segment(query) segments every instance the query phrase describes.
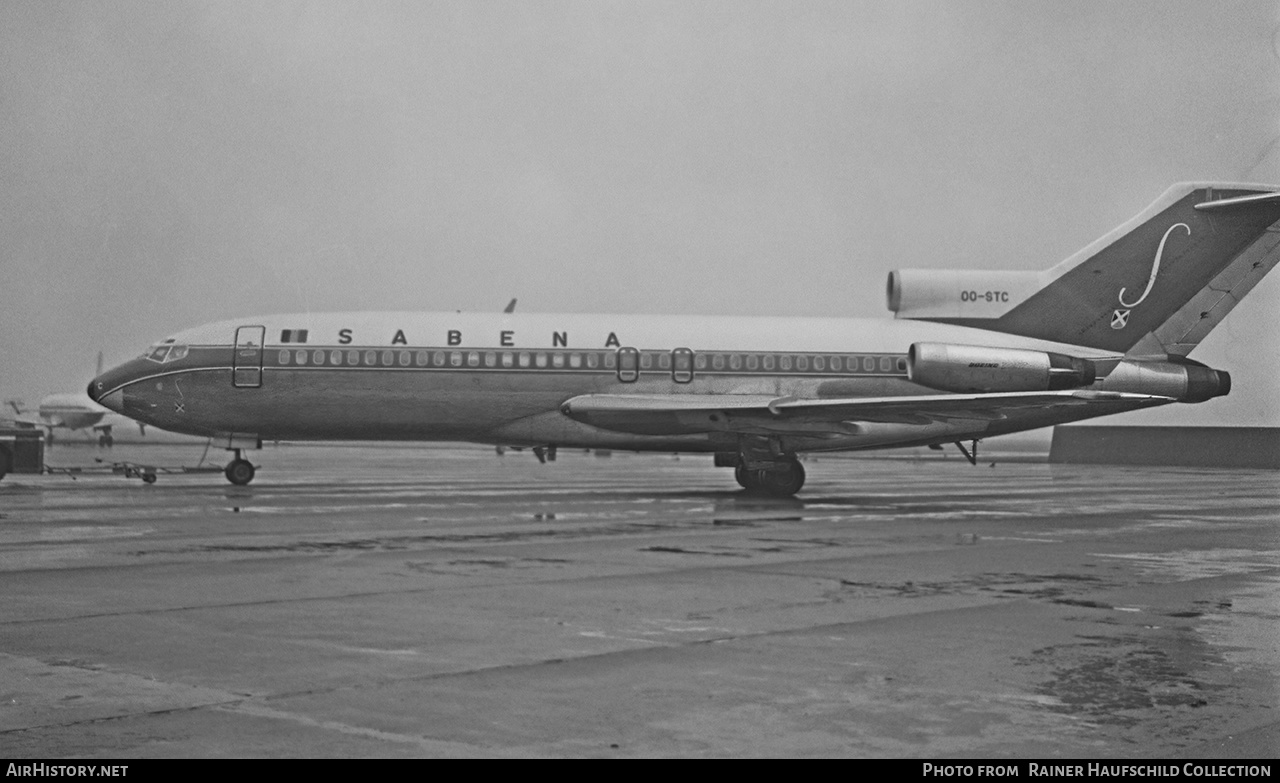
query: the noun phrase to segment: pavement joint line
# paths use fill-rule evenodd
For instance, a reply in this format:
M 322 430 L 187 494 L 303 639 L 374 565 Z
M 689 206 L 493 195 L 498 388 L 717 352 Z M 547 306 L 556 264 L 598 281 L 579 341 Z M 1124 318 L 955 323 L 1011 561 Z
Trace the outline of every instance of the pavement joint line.
M 0 620 L 0 627 L 52 622 L 65 622 L 135 616 L 159 615 L 163 614 L 323 601 L 337 601 L 382 596 L 405 595 L 460 590 L 472 591 L 485 588 L 503 586 L 504 582 L 473 582 L 465 585 L 439 586 L 300 597 L 147 609 L 54 617 Z M 783 569 L 788 566 L 797 567 L 849 558 L 836 555 L 832 547 L 813 551 L 832 552 L 832 557 L 789 560 L 784 563 L 735 563 L 719 561 L 679 569 L 641 568 L 619 574 L 595 575 L 531 581 L 530 584 L 549 585 L 620 579 L 657 573 L 672 576 L 709 571 L 741 571 L 774 576 L 803 579 L 816 578 L 811 574 L 791 573 Z M 954 549 L 954 545 L 939 545 L 933 552 L 945 552 Z M 858 558 L 877 557 L 877 553 L 863 552 Z M 884 553 L 889 558 L 893 553 Z
M 11 729 L 0 729 L 0 735 L 6 735 L 51 728 L 64 728 L 110 722 L 139 717 L 155 716 L 197 711 L 202 709 L 213 708 L 226 704 L 231 704 L 245 700 L 241 697 L 224 701 L 215 701 L 206 703 L 167 708 L 124 713 L 115 715 L 87 718 L 63 722 L 56 722 L 34 725 Z
M 985 602 L 974 606 L 937 608 L 886 616 L 880 616 L 830 623 L 717 636 L 671 643 L 651 640 L 652 646 L 620 649 L 571 657 L 563 657 L 451 671 L 382 679 L 365 683 L 273 693 L 258 697 L 268 701 L 330 694 L 346 691 L 375 690 L 404 683 L 433 681 L 539 668 L 539 667 L 601 660 L 613 657 L 675 651 L 730 642 L 832 632 L 836 629 L 897 620 L 905 616 L 917 618 L 929 615 L 989 609 L 994 606 L 1006 607 L 1011 603 L 1028 603 L 1038 600 L 1032 597 L 1016 597 L 1004 600 Z
M 152 710 L 59 723 L 44 724 L 0 731 L 0 735 L 53 727 L 65 727 L 113 721 L 142 716 L 159 715 L 241 704 L 254 701 L 267 702 L 285 699 L 331 694 L 345 691 L 374 690 L 409 682 L 423 682 L 530 669 L 567 663 L 600 660 L 615 657 L 694 648 L 728 642 L 786 636 L 799 636 L 815 633 L 829 633 L 834 629 L 899 619 L 900 614 L 887 617 L 874 617 L 793 628 L 724 635 L 673 643 L 656 642 L 654 646 L 629 648 L 567 658 L 548 658 L 543 660 L 395 678 L 386 678 L 370 683 L 248 696 L 175 708 Z M 977 606 L 963 607 L 960 611 L 982 610 L 998 604 L 1004 606 L 1010 602 L 1006 600 L 985 602 Z M 953 607 L 908 613 L 913 617 L 958 611 Z M 1015 602 L 1030 602 L 1037 599 L 1028 597 L 1011 599 Z
M 297 713 L 274 709 L 256 700 L 246 700 L 239 703 L 227 706 L 221 705 L 212 705 L 212 709 L 257 717 L 295 722 L 307 726 L 333 731 L 340 733 L 405 744 L 409 744 L 426 749 L 436 750 L 438 745 L 460 745 L 473 748 L 479 753 L 486 750 L 483 746 L 452 740 L 404 734 L 357 726 L 342 722 L 316 719 Z
M 497 581 L 442 587 L 438 586 L 349 593 L 335 595 L 301 596 L 293 598 L 275 598 L 266 600 L 145 609 L 54 617 L 0 620 L 0 627 L 49 622 L 64 622 L 121 617 L 155 615 L 180 612 L 211 610 L 372 597 L 461 590 L 473 591 L 482 588 L 503 586 L 505 582 Z M 675 569 L 664 569 L 656 566 L 647 568 L 635 566 L 633 571 L 619 574 L 593 575 L 542 580 L 535 580 L 530 584 L 545 585 L 568 584 L 591 581 L 601 581 L 647 575 L 656 573 L 674 576 L 712 570 L 721 571 L 730 570 L 747 571 L 801 579 L 800 575 L 781 572 L 772 572 L 764 569 L 776 568 L 778 564 L 729 563 L 717 560 L 714 565 L 710 563 Z M 840 559 L 833 557 L 791 561 L 798 564 L 819 563 Z M 830 551 L 826 548 L 814 551 Z

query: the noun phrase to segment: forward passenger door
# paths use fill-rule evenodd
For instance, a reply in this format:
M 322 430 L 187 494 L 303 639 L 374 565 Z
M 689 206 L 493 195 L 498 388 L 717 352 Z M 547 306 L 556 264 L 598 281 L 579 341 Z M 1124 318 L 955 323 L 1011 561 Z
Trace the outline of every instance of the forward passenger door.
M 233 355 L 233 386 L 243 388 L 257 388 L 261 386 L 262 380 L 263 346 L 265 335 L 265 326 L 243 326 L 236 329 L 235 344 Z

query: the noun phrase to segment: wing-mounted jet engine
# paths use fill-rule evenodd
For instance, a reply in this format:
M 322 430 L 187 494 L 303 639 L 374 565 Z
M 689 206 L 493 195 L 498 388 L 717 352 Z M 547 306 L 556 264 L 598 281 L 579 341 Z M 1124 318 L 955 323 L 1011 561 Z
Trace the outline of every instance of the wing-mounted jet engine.
M 1052 391 L 1085 387 L 1093 384 L 1099 375 L 1093 361 L 1056 353 L 1022 349 L 920 342 L 911 345 L 907 357 L 908 378 L 912 382 L 938 390 L 962 393 L 1017 392 Z

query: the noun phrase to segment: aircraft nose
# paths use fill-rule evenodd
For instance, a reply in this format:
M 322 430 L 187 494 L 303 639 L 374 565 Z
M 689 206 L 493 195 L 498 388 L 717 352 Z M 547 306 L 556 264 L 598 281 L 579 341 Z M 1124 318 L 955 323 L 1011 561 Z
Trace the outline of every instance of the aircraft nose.
M 123 394 L 122 390 L 117 389 L 101 397 L 97 402 L 107 408 L 117 413 L 123 413 L 124 403 Z
M 96 379 L 88 385 L 87 393 L 90 399 L 99 404 L 117 413 L 123 413 L 123 390 L 116 388 L 106 395 L 100 394 L 104 387 L 103 381 Z

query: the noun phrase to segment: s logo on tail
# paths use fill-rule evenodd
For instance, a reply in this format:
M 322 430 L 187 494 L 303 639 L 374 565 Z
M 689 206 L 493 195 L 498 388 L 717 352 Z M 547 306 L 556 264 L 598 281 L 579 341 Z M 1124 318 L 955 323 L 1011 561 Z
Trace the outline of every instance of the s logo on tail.
M 1135 302 L 1126 302 L 1123 297 L 1127 288 L 1120 289 L 1118 296 L 1119 303 L 1126 309 L 1113 311 L 1111 325 L 1112 329 L 1122 329 L 1127 325 L 1130 309 L 1142 303 L 1148 296 L 1153 286 L 1159 271 L 1166 242 L 1169 236 L 1175 229 L 1180 227 L 1186 230 L 1188 237 L 1191 233 L 1190 227 L 1184 223 L 1178 223 L 1169 227 L 1164 234 L 1158 247 L 1149 279 L 1142 295 Z
M 1192 231 L 1186 223 L 1177 223 L 1170 227 L 1163 236 L 1159 244 L 1150 276 L 1143 294 L 1135 302 L 1127 302 L 1123 299 L 1126 288 L 1121 289 L 1118 296 L 1118 300 L 1123 307 L 1130 308 L 1135 307 L 1145 300 L 1152 288 L 1158 274 L 1166 242 L 1170 234 L 1178 227 L 1184 228 L 1189 236 Z

